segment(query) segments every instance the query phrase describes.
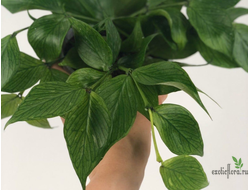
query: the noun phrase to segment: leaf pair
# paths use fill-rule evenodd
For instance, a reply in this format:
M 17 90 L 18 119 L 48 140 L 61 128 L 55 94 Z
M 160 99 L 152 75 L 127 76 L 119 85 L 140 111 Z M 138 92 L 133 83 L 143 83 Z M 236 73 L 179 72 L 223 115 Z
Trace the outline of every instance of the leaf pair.
M 235 168 L 240 169 L 244 166 L 243 165 L 241 158 L 240 157 L 239 161 L 234 157 L 232 156 L 233 159 L 235 163 Z

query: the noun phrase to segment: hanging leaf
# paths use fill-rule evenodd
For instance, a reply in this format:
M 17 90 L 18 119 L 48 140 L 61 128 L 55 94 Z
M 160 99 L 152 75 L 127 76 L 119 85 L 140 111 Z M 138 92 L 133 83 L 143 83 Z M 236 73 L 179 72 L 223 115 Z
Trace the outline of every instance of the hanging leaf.
M 66 66 L 70 67 L 74 69 L 79 69 L 84 68 L 89 66 L 85 64 L 82 60 L 78 54 L 77 50 L 74 46 L 74 48 L 70 49 L 66 56 L 61 63 L 57 64 L 60 66 Z
M 32 89 L 20 105 L 15 113 L 9 121 L 7 122 L 6 127 L 10 124 L 19 121 L 25 121 L 41 119 L 55 117 L 67 113 L 81 103 L 86 92 L 85 89 L 62 82 L 49 82 L 47 83 L 39 84 Z
M 227 15 L 226 11 L 221 9 L 217 7 L 215 1 L 213 0 L 214 3 L 211 2 L 207 3 L 202 3 L 207 1 L 192 0 L 189 4 L 187 11 L 188 16 L 190 21 L 192 25 L 196 30 L 201 40 L 208 46 L 213 49 L 225 54 L 229 57 L 231 57 L 232 53 L 234 35 L 233 37 L 233 29 L 231 19 Z
M 101 97 L 92 91 L 90 94 L 86 93 L 83 97 L 82 103 L 75 109 L 67 115 L 65 122 L 64 131 L 65 140 L 66 140 L 71 160 L 78 176 L 81 182 L 83 189 L 85 190 L 85 185 L 87 177 L 104 156 L 107 150 L 109 143 L 109 136 L 112 128 L 110 116 L 106 105 Z
M 62 82 L 66 82 L 67 78 L 68 80 L 68 75 L 65 73 L 61 71 L 54 69 L 50 68 L 46 68 L 46 70 L 42 78 L 41 79 L 40 83 L 48 82 L 57 81 Z
M 3 88 L 17 70 L 19 65 L 20 60 L 20 56 L 19 49 L 17 42 L 16 37 L 11 35 L 9 35 L 1 39 L 1 88 Z
M 240 66 L 246 71 L 248 71 L 248 26 L 247 26 L 243 24 L 234 24 L 234 30 L 235 38 L 233 50 L 233 56 L 236 61 L 239 65 Z
M 144 62 L 146 54 L 147 49 L 149 44 L 153 39 L 156 35 L 156 34 L 149 36 L 143 39 L 141 47 L 139 51 L 139 52 L 126 56 L 121 58 L 118 62 L 119 65 L 122 65 L 128 68 L 136 68 L 142 66 Z
M 20 12 L 21 11 L 35 9 L 50 10 L 54 12 L 62 13 L 63 12 L 62 5 L 63 0 L 52 0 L 54 1 L 48 0 L 10 0 L 2 0 L 1 3 L 5 8 L 6 8 L 12 13 Z
M 208 113 L 199 96 L 197 90 L 195 86 L 186 72 L 177 64 L 172 62 L 163 61 L 161 62 L 155 63 L 135 69 L 132 73 L 133 78 L 138 82 L 143 84 L 146 85 L 163 85 L 172 86 L 180 89 L 186 92 Z
M 194 157 L 184 155 L 182 156 L 177 156 L 165 161 L 160 168 L 160 172 L 165 185 L 169 190 L 178 190 L 182 189 L 189 190 L 199 190 L 208 186 L 209 185 L 206 174 L 205 173 L 201 165 Z
M 239 17 L 244 15 L 248 14 L 248 9 L 244 8 L 239 8 L 241 7 L 237 8 L 239 7 L 235 8 L 234 7 L 232 8 L 226 10 L 226 11 L 232 22 Z
M 20 65 L 16 73 L 12 76 L 10 80 L 2 89 L 2 91 L 7 92 L 18 92 L 23 91 L 31 87 L 37 83 L 39 81 L 46 71 L 46 67 L 44 63 L 24 53 L 20 53 Z
M 113 118 L 113 125 L 114 127 L 112 131 L 110 141 L 111 145 L 113 144 L 125 136 L 126 136 L 133 124 L 136 116 L 137 109 L 136 92 L 136 88 L 134 83 L 131 77 L 126 75 L 120 75 L 102 84 L 96 91 L 104 100 L 111 114 L 111 118 Z
M 74 85 L 77 85 L 83 88 L 87 88 L 91 86 L 97 82 L 100 79 L 104 76 L 105 72 L 98 71 L 90 68 L 84 68 L 76 71 L 70 75 L 67 81 L 67 83 L 70 83 Z
M 29 42 L 33 48 L 39 58 L 46 61 L 47 62 L 49 62 L 57 60 L 62 50 L 62 47 L 64 39 L 70 28 L 70 23 L 68 19 L 64 15 L 54 14 L 52 15 L 44 16 L 40 18 L 35 21 L 34 22 L 29 29 L 28 34 L 28 38 Z
M 143 41 L 144 35 L 143 37 L 143 32 L 142 32 L 140 20 L 138 19 L 131 34 L 127 39 L 122 42 L 121 51 L 124 52 L 138 52 L 140 49 Z
M 42 119 L 38 120 L 35 120 L 27 121 L 27 123 L 33 126 L 46 129 L 52 129 L 47 119 Z
M 2 94 L 1 97 L 1 119 L 3 119 L 10 116 L 14 114 L 17 108 L 22 101 L 22 98 L 19 96 L 15 94 Z
M 179 11 L 175 9 L 164 9 L 166 10 L 161 9 L 159 10 L 151 11 L 149 14 L 149 16 L 161 16 L 165 17 L 168 21 L 169 25 L 171 29 L 171 34 L 173 41 L 177 44 L 179 49 L 182 50 L 185 46 L 187 42 L 186 31 L 187 33 L 188 22 L 184 15 Z
M 165 104 L 153 108 L 153 113 L 154 123 L 157 128 L 162 139 L 165 144 L 174 154 L 181 155 L 196 155 L 203 156 L 203 142 L 200 131 L 198 123 L 189 111 L 183 107 L 178 105 L 170 104 Z
M 113 53 L 113 59 L 112 63 L 114 63 L 115 62 L 118 55 L 120 51 L 121 45 L 121 39 L 119 34 L 116 28 L 111 19 L 107 18 L 105 21 L 106 31 L 106 40 Z
M 75 39 L 79 55 L 84 62 L 90 66 L 97 69 L 101 69 L 105 71 L 107 71 L 112 64 L 113 57 L 112 52 L 110 48 L 106 42 L 99 33 L 90 26 L 87 24 L 72 18 L 70 20 L 75 33 Z

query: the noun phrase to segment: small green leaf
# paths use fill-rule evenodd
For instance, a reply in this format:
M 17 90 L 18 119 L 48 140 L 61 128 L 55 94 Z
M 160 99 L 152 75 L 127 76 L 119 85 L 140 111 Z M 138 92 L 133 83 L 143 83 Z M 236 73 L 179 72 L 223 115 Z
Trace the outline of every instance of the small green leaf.
M 242 161 L 240 157 L 238 164 L 239 165 L 241 165 Z
M 235 68 L 240 66 L 233 60 L 224 54 L 212 49 L 204 44 L 202 41 L 197 39 L 196 43 L 198 51 L 199 51 L 202 56 L 209 64 L 221 67 L 230 68 Z
M 8 81 L 9 83 L 9 81 L 13 74 L 17 71 L 19 64 L 20 60 L 20 56 L 19 49 L 17 42 L 16 37 L 11 35 L 9 35 L 1 39 L 1 88 L 3 88 Z
M 17 108 L 22 101 L 22 97 L 21 99 L 18 95 L 14 94 L 2 94 L 1 97 L 1 119 L 3 119 L 10 116 L 14 114 Z
M 236 61 L 239 65 L 240 66 L 246 71 L 248 71 L 248 26 L 243 24 L 234 24 L 234 31 L 235 37 L 233 49 L 233 56 Z
M 236 166 L 235 168 L 239 169 L 241 167 Z
M 107 43 L 97 31 L 87 24 L 78 20 L 71 18 L 70 19 L 71 23 L 75 33 L 75 38 L 77 50 L 79 54 L 79 55 L 84 62 L 90 66 L 97 69 L 101 69 L 105 71 L 107 71 L 112 64 L 113 57 L 112 52 L 110 48 Z
M 74 46 L 74 48 L 70 49 L 66 56 L 61 63 L 57 64 L 60 66 L 68 66 L 74 69 L 78 69 L 88 67 L 90 67 L 84 63 L 78 54 L 77 50 Z
M 68 80 L 68 75 L 65 73 L 61 71 L 54 69 L 48 68 L 47 67 L 43 77 L 41 79 L 40 83 L 48 82 L 57 81 L 62 82 L 66 82 L 67 78 Z
M 232 156 L 232 157 L 234 161 L 234 162 L 238 163 L 238 162 L 236 158 Z
M 209 185 L 206 174 L 205 173 L 200 163 L 193 157 L 184 155 L 182 156 L 177 156 L 165 161 L 160 168 L 160 172 L 165 185 L 169 190 L 199 190 L 208 186 Z
M 174 154 L 181 155 L 196 155 L 203 156 L 203 142 L 200 131 L 198 123 L 189 111 L 183 107 L 178 105 L 170 104 L 166 104 L 154 107 L 153 113 L 154 123 L 157 128 L 162 139 L 165 144 Z
M 143 84 L 146 85 L 163 85 L 172 86 L 180 89 L 184 91 L 188 94 L 208 113 L 200 98 L 196 88 L 195 86 L 188 75 L 185 70 L 183 70 L 178 64 L 171 62 L 164 61 L 156 63 L 155 63 L 135 69 L 132 73 L 133 78 L 138 82 Z
M 62 82 L 49 82 L 47 83 L 43 83 L 36 86 L 31 90 L 24 100 L 20 105 L 17 110 L 9 121 L 7 122 L 6 127 L 10 124 L 19 121 L 25 121 L 49 118 L 57 116 L 64 114 L 68 112 L 81 103 L 86 92 L 85 89 L 80 88 L 77 86 L 73 86 L 69 84 Z
M 135 25 L 131 35 L 125 40 L 122 42 L 121 51 L 124 52 L 138 52 L 140 49 L 143 41 L 144 35 L 143 37 L 143 32 L 142 32 L 140 20 L 138 19 Z
M 243 166 L 243 162 L 240 167 L 241 169 Z
M 41 120 L 36 120 L 26 121 L 27 123 L 33 126 L 46 129 L 52 129 L 47 119 L 39 119 Z
M 153 39 L 156 35 L 154 34 L 152 35 L 147 37 L 143 39 L 141 47 L 139 51 L 139 52 L 123 57 L 120 60 L 119 58 L 118 64 L 121 65 L 122 65 L 128 68 L 136 68 L 142 66 L 144 62 L 147 48 L 149 44 Z
M 82 98 L 82 103 L 75 109 L 67 115 L 65 122 L 64 131 L 65 140 L 66 140 L 71 160 L 81 183 L 84 190 L 87 177 L 90 173 L 101 160 L 104 156 L 109 146 L 109 136 L 111 132 L 112 126 L 110 116 L 107 108 L 102 98 L 93 91 L 90 94 L 86 93 Z
M 63 12 L 62 5 L 62 1 L 60 0 L 52 0 L 54 1 L 48 0 L 10 0 L 2 0 L 1 2 L 4 7 L 8 9 L 11 13 L 14 13 L 26 10 L 35 9 L 50 10 L 54 12 Z
M 72 73 L 69 77 L 67 81 L 67 83 L 71 83 L 73 85 L 78 85 L 83 88 L 87 88 L 91 86 L 95 83 L 101 78 L 104 76 L 105 72 L 98 71 L 94 69 L 88 68 L 82 68 L 84 69 L 80 69 Z
M 112 131 L 111 136 L 110 143 L 112 144 L 116 142 L 122 138 L 128 133 L 134 122 L 136 115 L 137 110 L 136 91 L 136 87 L 133 80 L 130 76 L 124 75 L 120 75 L 116 77 L 103 83 L 96 91 L 104 100 L 111 114 L 111 118 L 113 118 L 113 125 L 114 127 Z
M 112 64 L 113 63 L 115 62 L 118 55 L 120 51 L 121 45 L 121 39 L 119 34 L 116 28 L 111 19 L 107 18 L 105 21 L 106 31 L 107 35 L 106 33 L 106 38 L 107 42 L 113 53 L 113 60 Z
M 10 80 L 2 89 L 2 91 L 7 92 L 18 92 L 23 91 L 31 87 L 37 83 L 42 77 L 46 71 L 46 67 L 44 63 L 24 53 L 21 53 L 20 56 L 20 65 L 15 75 L 12 76 Z
M 226 11 L 232 22 L 239 17 L 244 15 L 248 14 L 248 9 L 244 8 L 239 8 L 241 7 L 233 8 L 235 7 L 228 9 Z
M 213 49 L 225 54 L 229 57 L 231 57 L 232 53 L 234 35 L 233 37 L 233 30 L 232 23 L 225 10 L 220 9 L 215 2 L 222 2 L 213 0 L 214 3 L 207 0 L 206 1 L 192 0 L 189 4 L 187 11 L 188 16 L 190 21 L 192 25 L 196 30 L 201 40 L 208 46 Z
M 52 15 L 44 16 L 40 18 L 35 21 L 34 22 L 29 29 L 28 34 L 28 38 L 29 42 L 33 48 L 39 58 L 46 61 L 46 62 L 55 61 L 59 56 L 62 50 L 62 47 L 64 39 L 70 28 L 70 23 L 68 19 L 64 15 L 54 14 Z
M 165 17 L 168 21 L 169 25 L 171 29 L 171 34 L 173 41 L 177 44 L 179 49 L 182 50 L 185 46 L 187 42 L 187 39 L 186 34 L 188 26 L 188 22 L 184 15 L 179 11 L 175 9 L 168 9 L 162 10 L 164 9 L 158 9 L 160 10 L 153 11 L 149 13 L 149 16 L 161 16 Z

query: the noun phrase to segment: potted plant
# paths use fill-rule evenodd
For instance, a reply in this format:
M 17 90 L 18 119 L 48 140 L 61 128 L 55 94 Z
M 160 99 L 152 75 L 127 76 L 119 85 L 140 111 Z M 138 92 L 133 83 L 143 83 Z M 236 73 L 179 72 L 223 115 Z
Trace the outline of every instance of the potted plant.
M 203 92 L 196 87 L 183 67 L 191 65 L 174 60 L 188 57 L 198 51 L 209 64 L 227 68 L 241 67 L 247 72 L 247 25 L 234 23 L 235 18 L 248 13 L 245 8 L 233 8 L 239 1 L 231 0 L 226 2 L 206 0 L 202 1 L 195 0 L 185 1 L 152 1 L 140 0 L 134 2 L 98 1 L 71 0 L 18 2 L 13 0 L 3 0 L 1 4 L 13 13 L 26 10 L 35 9 L 49 10 L 53 13 L 37 19 L 28 14 L 34 21 L 32 25 L 7 36 L 2 39 L 2 91 L 10 93 L 2 96 L 2 118 L 12 116 L 5 126 L 18 121 L 25 121 L 34 126 L 45 128 L 50 128 L 47 118 L 59 116 L 65 118 L 64 135 L 73 165 L 84 189 L 87 177 L 112 146 L 129 132 L 138 111 L 150 120 L 152 124 L 152 135 L 155 140 L 154 125 L 155 125 L 163 141 L 170 151 L 179 156 L 164 161 L 161 157 L 154 139 L 154 144 L 156 152 L 157 160 L 161 165 L 160 170 L 164 183 L 168 189 L 200 189 L 208 186 L 208 181 L 201 165 L 192 155 L 202 156 L 204 146 L 198 123 L 189 111 L 180 105 L 170 104 L 158 105 L 157 99 L 158 95 L 168 94 L 182 90 L 192 97 L 209 116 L 208 111 L 202 102 L 198 92 Z M 15 36 L 28 28 L 28 40 L 40 60 L 34 58 L 20 51 Z M 195 183 L 188 183 L 181 177 L 185 175 L 188 180 L 198 176 Z M 53 69 L 58 63 L 70 76 L 59 70 Z M 23 91 L 33 87 L 27 96 L 23 98 Z M 183 6 L 187 8 L 187 17 L 180 11 Z M 188 169 L 193 169 L 196 173 L 189 174 Z

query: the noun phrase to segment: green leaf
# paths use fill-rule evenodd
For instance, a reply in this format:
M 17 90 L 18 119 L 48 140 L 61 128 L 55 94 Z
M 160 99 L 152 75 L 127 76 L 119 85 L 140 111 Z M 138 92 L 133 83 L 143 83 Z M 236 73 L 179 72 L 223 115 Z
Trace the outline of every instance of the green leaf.
M 90 67 L 84 63 L 78 54 L 77 50 L 74 46 L 74 48 L 70 49 L 66 56 L 61 63 L 57 64 L 60 66 L 68 66 L 74 69 L 78 69 L 88 67 Z
M 238 162 L 236 158 L 232 156 L 232 157 L 234 161 L 234 162 L 238 163 Z
M 202 56 L 209 64 L 222 67 L 229 68 L 234 68 L 239 67 L 237 63 L 233 60 L 224 54 L 212 49 L 204 44 L 202 41 L 197 39 L 196 43 L 198 51 L 199 51 Z
M 96 91 L 104 100 L 111 114 L 111 118 L 113 118 L 113 125 L 114 127 L 112 131 L 111 136 L 110 143 L 112 144 L 116 142 L 122 138 L 126 136 L 133 124 L 135 119 L 137 110 L 136 91 L 136 87 L 133 80 L 130 76 L 124 75 L 120 75 L 102 84 Z
M 170 94 L 170 93 L 179 91 L 181 90 L 177 88 L 172 86 L 162 85 L 158 85 L 156 86 L 157 90 L 159 96 L 160 95 Z
M 240 167 L 241 169 L 243 166 L 243 162 Z
M 48 0 L 2 0 L 1 2 L 4 7 L 8 9 L 11 13 L 14 13 L 26 10 L 35 9 L 50 10 L 54 12 L 62 12 L 63 9 L 61 8 L 62 6 L 62 1 L 60 0 L 52 0 L 54 1 Z
M 236 166 L 235 168 L 239 169 L 241 167 Z
M 119 65 L 122 65 L 128 68 L 136 68 L 142 66 L 144 62 L 147 49 L 147 48 L 149 44 L 153 39 L 156 35 L 157 34 L 153 34 L 153 35 L 147 37 L 143 39 L 141 47 L 139 51 L 139 52 L 131 54 L 127 56 L 121 58 L 118 62 Z
M 188 22 L 184 15 L 179 11 L 175 9 L 168 9 L 162 10 L 164 9 L 158 9 L 160 10 L 156 10 L 149 13 L 149 16 L 161 16 L 165 17 L 168 21 L 169 25 L 171 29 L 171 34 L 173 41 L 177 44 L 179 49 L 182 50 L 185 46 L 187 42 L 187 39 L 186 34 L 188 26 Z
M 217 5 L 210 2 L 202 3 L 205 1 L 193 0 L 189 4 L 187 11 L 188 16 L 191 23 L 198 33 L 201 40 L 208 46 L 213 49 L 225 54 L 231 58 L 232 53 L 233 43 L 233 30 L 232 23 L 225 10 L 220 9 Z M 220 1 L 213 1 L 214 2 L 222 2 Z
M 1 119 L 3 119 L 10 116 L 14 114 L 17 108 L 22 101 L 22 98 L 15 94 L 2 94 L 1 97 Z
M 244 15 L 248 14 L 248 9 L 244 8 L 239 8 L 241 7 L 233 8 L 235 7 L 228 9 L 226 11 L 232 22 L 239 17 Z
M 73 85 L 77 85 L 83 88 L 87 88 L 91 86 L 97 82 L 100 79 L 104 76 L 105 72 L 98 71 L 94 69 L 88 68 L 82 68 L 84 69 L 80 69 L 72 73 L 69 77 L 67 81 L 67 83 L 69 83 Z
M 39 119 L 41 120 L 36 120 L 26 121 L 27 123 L 33 126 L 46 129 L 52 129 L 47 119 Z
M 165 186 L 170 190 L 199 190 L 208 186 L 209 185 L 206 174 L 205 173 L 200 163 L 193 157 L 184 155 L 182 156 L 177 156 L 165 161 L 160 168 L 160 172 L 164 182 Z
M 169 5 L 170 6 L 179 2 L 183 2 L 183 0 L 148 0 L 148 6 L 151 8 L 155 7 L 156 9 L 157 7 L 158 6 L 165 6 Z
M 240 66 L 246 71 L 248 71 L 248 26 L 243 24 L 234 24 L 234 31 L 235 39 L 233 49 L 233 56 L 236 61 L 239 65 Z
M 112 63 L 114 63 L 115 62 L 118 55 L 120 51 L 121 45 L 121 39 L 119 34 L 116 28 L 111 19 L 107 18 L 105 21 L 106 31 L 106 40 L 113 53 L 113 59 Z
M 46 70 L 43 77 L 42 77 L 40 82 L 42 83 L 47 82 L 57 81 L 66 82 L 67 78 L 68 80 L 68 75 L 65 73 L 61 71 L 55 69 L 47 68 L 46 69 Z
M 54 14 L 52 15 L 44 16 L 40 18 L 35 21 L 34 22 L 29 29 L 28 34 L 28 38 L 29 42 L 33 48 L 39 58 L 46 61 L 46 62 L 55 61 L 59 56 L 62 50 L 62 47 L 64 39 L 70 28 L 70 23 L 68 19 L 64 15 Z
M 5 87 L 3 86 L 9 81 L 12 76 L 17 70 L 19 65 L 20 57 L 19 48 L 17 42 L 16 37 L 12 36 L 13 35 L 9 35 L 1 39 L 1 87 Z
M 50 82 L 46 83 L 43 83 L 36 86 L 31 90 L 24 100 L 20 105 L 17 110 L 9 121 L 7 122 L 6 127 L 10 124 L 19 121 L 25 121 L 49 118 L 61 115 L 67 113 L 81 103 L 82 103 L 83 99 L 82 97 L 84 96 L 86 92 L 85 89 L 80 88 L 77 86 L 73 86 L 69 84 L 62 82 Z
M 240 157 L 238 165 L 241 165 L 242 161 Z
M 102 98 L 93 91 L 90 94 L 86 93 L 83 97 L 82 103 L 75 109 L 67 115 L 65 122 L 64 130 L 64 134 L 67 144 L 71 160 L 81 183 L 84 190 L 87 177 L 104 156 L 109 146 L 109 137 L 112 128 L 110 116 L 107 108 Z
M 183 107 L 178 105 L 170 104 L 166 104 L 154 107 L 153 113 L 154 123 L 159 132 L 162 139 L 165 144 L 174 154 L 181 155 L 196 155 L 203 156 L 203 142 L 200 131 L 198 123 L 189 111 Z
M 24 53 L 20 53 L 20 64 L 18 69 L 15 75 L 12 76 L 9 82 L 7 82 L 5 86 L 2 89 L 2 91 L 7 92 L 18 92 L 23 91 L 31 87 L 36 84 L 46 71 L 46 67 L 44 63 Z
M 140 20 L 138 19 L 131 34 L 127 39 L 122 42 L 121 49 L 122 52 L 138 52 L 140 49 L 143 41 L 144 35 L 143 37 L 143 32 L 142 32 Z
M 185 70 L 183 70 L 178 64 L 171 62 L 163 61 L 161 62 L 155 63 L 135 69 L 132 73 L 133 78 L 138 82 L 143 84 L 146 85 L 163 85 L 172 86 L 180 89 L 184 91 L 190 95 L 193 99 L 195 99 L 198 104 L 208 113 L 199 96 L 197 90 L 195 86 L 188 75 Z
M 215 7 L 218 7 L 223 9 L 227 9 L 236 5 L 240 0 L 201 0 L 203 1 L 197 0 L 191 0 L 190 3 L 200 3 L 198 4 L 205 6 L 203 7 L 207 6 L 212 5 Z
M 71 23 L 75 33 L 75 39 L 79 55 L 84 62 L 88 65 L 94 68 L 99 69 L 103 69 L 101 70 L 107 71 L 112 64 L 113 57 L 112 52 L 110 48 L 107 43 L 97 31 L 87 24 L 75 19 L 71 18 L 70 19 Z

